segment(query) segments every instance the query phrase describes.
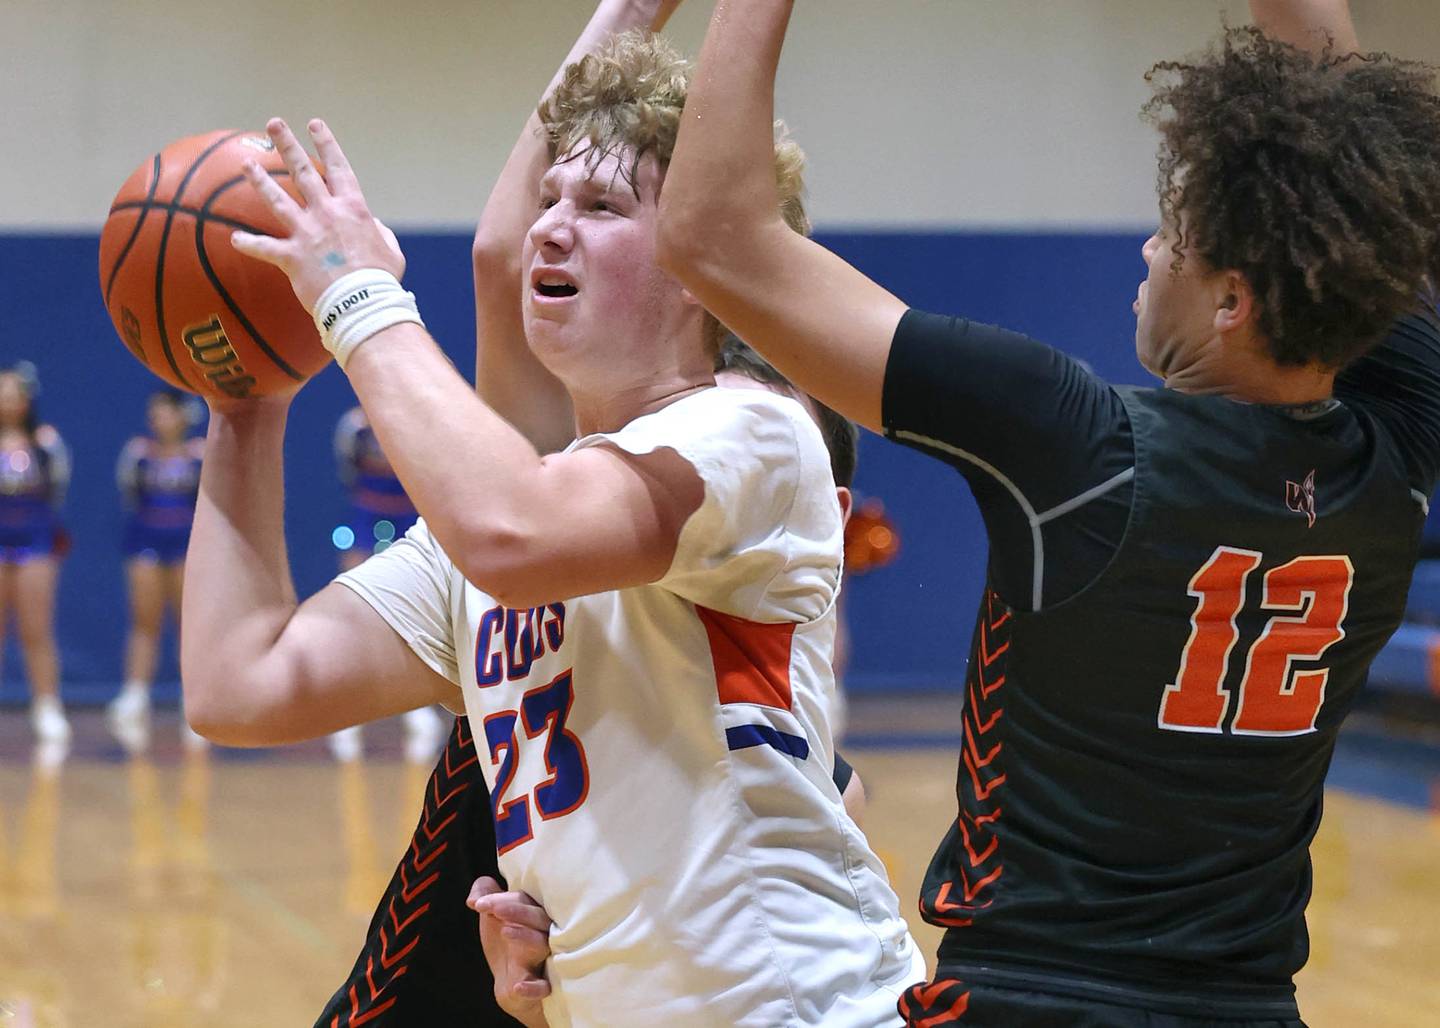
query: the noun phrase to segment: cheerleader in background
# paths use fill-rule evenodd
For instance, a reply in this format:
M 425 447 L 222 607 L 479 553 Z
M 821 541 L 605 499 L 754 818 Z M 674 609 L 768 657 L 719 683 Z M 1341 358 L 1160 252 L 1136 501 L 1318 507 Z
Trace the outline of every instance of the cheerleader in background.
M 0 651 L 13 612 L 30 685 L 32 727 L 39 742 L 61 744 L 68 742 L 71 730 L 59 696 L 59 660 L 53 625 L 59 561 L 65 540 L 58 514 L 70 476 L 69 456 L 56 428 L 39 422 L 33 402 L 37 384 L 32 365 L 23 363 L 0 372 Z
M 107 720 L 113 732 L 129 752 L 144 751 L 149 741 L 150 693 L 156 670 L 160 635 L 167 607 L 179 624 L 184 562 L 198 494 L 204 439 L 191 434 L 198 413 L 181 392 L 166 389 L 152 394 L 147 403 L 148 435 L 132 437 L 122 450 L 117 467 L 117 481 L 127 513 L 123 542 L 131 620 L 125 655 L 125 683 L 107 709 Z M 204 739 L 190 731 L 182 719 L 182 736 L 189 747 L 205 746 Z
M 342 572 L 353 568 L 404 535 L 419 517 L 383 451 L 361 408 L 357 406 L 344 413 L 337 426 L 334 443 L 339 476 L 349 495 L 350 513 L 347 523 L 334 531 L 333 540 L 339 552 L 339 565 Z M 419 764 L 434 760 L 450 726 L 430 707 L 404 713 L 406 759 Z M 336 732 L 329 738 L 333 755 L 343 761 L 358 759 L 363 749 L 361 728 L 353 727 Z

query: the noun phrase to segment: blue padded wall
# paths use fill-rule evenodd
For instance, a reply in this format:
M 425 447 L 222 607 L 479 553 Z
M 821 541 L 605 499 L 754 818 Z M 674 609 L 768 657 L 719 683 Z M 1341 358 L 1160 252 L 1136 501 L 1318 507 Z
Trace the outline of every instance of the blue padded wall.
M 124 440 L 142 428 L 145 398 L 155 383 L 117 340 L 100 300 L 97 282 L 97 238 L 87 235 L 0 234 L 0 306 L 9 313 L 0 330 L 0 364 L 26 357 L 38 366 L 42 383 L 41 414 L 59 428 L 72 449 L 75 471 L 65 516 L 75 544 L 62 572 L 58 618 L 66 696 L 75 703 L 105 699 L 119 683 L 125 623 L 124 577 L 119 552 L 120 510 L 112 473 Z M 1142 271 L 1139 234 L 827 233 L 820 239 L 915 306 L 1004 324 L 1062 347 L 1116 381 L 1143 381 L 1143 373 L 1134 359 L 1131 302 Z M 848 683 L 861 690 L 944 688 L 959 682 L 986 554 L 981 522 L 962 480 L 945 466 L 869 435 L 862 442 L 858 487 L 865 495 L 881 497 L 899 526 L 903 549 L 897 563 L 848 583 L 854 649 Z M 334 573 L 336 557 L 329 535 L 345 510 L 330 451 L 334 422 L 354 400 L 341 372 L 331 367 L 306 387 L 294 405 L 287 441 L 287 538 L 296 581 L 303 596 L 320 588 Z M 428 325 L 467 378 L 473 373 L 473 324 L 468 233 L 408 234 L 402 240 L 410 264 L 406 283 L 417 292 Z M 0 701 L 23 696 L 19 652 L 8 642 Z M 160 679 L 174 682 L 175 662 L 167 655 Z M 455 473 L 484 475 L 481 460 Z

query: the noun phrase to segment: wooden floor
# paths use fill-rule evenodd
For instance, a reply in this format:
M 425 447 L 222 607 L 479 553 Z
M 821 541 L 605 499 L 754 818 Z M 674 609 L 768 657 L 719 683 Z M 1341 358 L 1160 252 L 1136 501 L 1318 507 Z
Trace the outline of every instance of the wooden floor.
M 0 1028 L 39 1026 L 114 1028 L 307 1026 L 350 966 L 369 914 L 416 820 L 421 786 L 430 769 L 403 763 L 397 725 L 372 726 L 366 760 L 338 765 L 321 744 L 265 753 L 186 754 L 179 745 L 174 716 L 161 714 L 151 756 L 127 760 L 93 714 L 77 716 L 77 745 L 60 766 L 32 752 L 22 714 L 0 712 Z M 1316 887 L 1310 915 L 1314 954 L 1300 981 L 1302 1011 L 1313 1028 L 1409 1028 L 1440 1023 L 1440 819 L 1414 801 L 1440 792 L 1423 761 L 1412 759 L 1394 775 L 1364 747 L 1351 755 L 1343 745 L 1335 777 L 1363 789 L 1402 777 L 1404 805 L 1332 787 L 1323 828 L 1315 846 Z M 872 791 L 866 828 L 891 870 L 906 911 L 912 912 L 921 872 L 953 806 L 954 748 L 933 746 L 935 724 L 926 718 L 923 732 L 906 734 L 903 722 L 851 739 L 850 754 Z M 933 954 L 936 930 L 914 924 L 925 951 Z

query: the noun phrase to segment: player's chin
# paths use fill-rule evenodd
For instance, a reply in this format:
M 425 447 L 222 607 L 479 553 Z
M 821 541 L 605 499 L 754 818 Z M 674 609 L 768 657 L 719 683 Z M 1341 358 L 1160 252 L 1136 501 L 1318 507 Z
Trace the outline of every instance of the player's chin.
M 526 341 L 534 356 L 554 374 L 556 366 L 568 363 L 567 359 L 577 348 L 577 333 L 575 325 L 547 318 L 531 318 L 527 312 L 525 323 Z
M 1154 351 L 1143 331 L 1142 326 L 1137 324 L 1135 339 L 1135 351 L 1137 359 L 1141 365 L 1149 374 L 1163 380 L 1165 376 L 1156 357 Z

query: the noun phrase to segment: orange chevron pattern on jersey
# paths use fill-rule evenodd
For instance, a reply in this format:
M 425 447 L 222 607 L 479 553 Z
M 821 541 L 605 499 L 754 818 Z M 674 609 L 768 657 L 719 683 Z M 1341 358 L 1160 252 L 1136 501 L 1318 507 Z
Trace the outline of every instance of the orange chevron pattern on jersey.
M 965 772 L 956 789 L 970 788 L 974 803 L 966 803 L 962 792 L 956 826 L 964 861 L 957 853 L 952 863 L 956 877 L 942 883 L 933 897 L 922 894 L 920 912 L 929 923 L 949 927 L 965 927 L 973 922 L 973 913 L 994 902 L 987 890 L 1003 875 L 1004 863 L 998 859 L 999 841 L 993 827 L 1003 814 L 997 793 L 1006 783 L 1006 775 L 997 762 L 1004 745 L 989 736 L 1005 714 L 1002 704 L 1012 611 L 991 590 L 986 597 L 976 659 L 972 661 L 967 677 L 967 695 L 962 728 L 962 762 Z
M 920 983 L 909 988 L 902 996 L 898 1005 L 899 1012 L 905 1018 L 907 1028 L 935 1028 L 960 1021 L 969 1008 L 970 990 L 964 983 L 953 979 L 940 979 L 932 983 Z
M 478 755 L 466 719 L 458 718 L 445 752 L 427 783 L 422 815 L 407 852 L 398 868 L 398 882 L 392 882 L 379 932 L 379 949 L 366 954 L 364 974 L 354 973 L 346 988 L 350 1001 L 350 1010 L 334 1015 L 329 1028 L 353 1028 L 374 1023 L 397 1002 L 389 988 L 408 972 L 408 959 L 420 941 L 430 907 L 430 891 L 441 876 L 435 863 L 450 846 L 448 830 L 455 826 L 459 814 L 460 798 L 473 784 L 465 772 L 478 763 Z

